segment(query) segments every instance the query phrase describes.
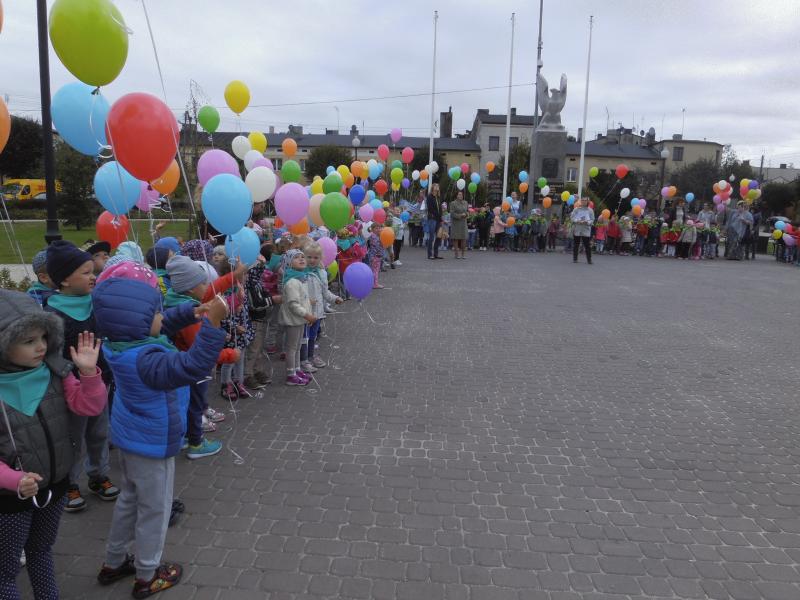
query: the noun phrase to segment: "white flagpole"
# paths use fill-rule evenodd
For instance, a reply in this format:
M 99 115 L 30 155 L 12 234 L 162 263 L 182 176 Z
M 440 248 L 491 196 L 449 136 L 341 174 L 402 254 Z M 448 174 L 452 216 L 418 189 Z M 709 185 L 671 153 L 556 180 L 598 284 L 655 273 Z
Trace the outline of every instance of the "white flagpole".
M 513 75 L 514 36 L 515 26 L 515 13 L 512 13 L 511 20 L 511 42 L 510 53 L 509 76 L 506 117 L 506 128 L 505 153 L 503 179 L 503 189 L 501 202 L 505 201 L 507 196 L 509 163 L 510 129 L 512 83 Z
M 434 159 L 434 131 L 435 121 L 434 106 L 436 83 L 436 65 L 437 43 L 437 33 L 438 11 L 434 11 L 434 27 L 433 50 L 432 81 L 431 104 L 430 138 L 429 143 L 429 159 L 428 164 L 432 163 Z
M 589 27 L 589 42 L 587 60 L 586 80 L 584 106 L 583 119 L 583 133 L 581 141 L 581 145 L 579 166 L 578 199 L 583 198 L 583 182 L 584 176 L 585 148 L 587 133 L 586 125 L 587 121 L 590 70 L 591 58 L 592 37 L 593 23 L 593 16 L 590 16 Z

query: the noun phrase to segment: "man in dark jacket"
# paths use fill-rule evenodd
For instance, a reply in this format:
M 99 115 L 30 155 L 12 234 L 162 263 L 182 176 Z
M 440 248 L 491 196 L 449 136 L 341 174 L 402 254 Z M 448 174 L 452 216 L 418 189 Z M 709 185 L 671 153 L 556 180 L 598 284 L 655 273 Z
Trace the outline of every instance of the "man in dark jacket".
M 429 233 L 427 241 L 427 255 L 428 259 L 442 259 L 438 254 L 441 241 L 437 234 L 442 222 L 442 209 L 439 184 L 431 184 L 431 192 L 426 198 L 427 224 Z

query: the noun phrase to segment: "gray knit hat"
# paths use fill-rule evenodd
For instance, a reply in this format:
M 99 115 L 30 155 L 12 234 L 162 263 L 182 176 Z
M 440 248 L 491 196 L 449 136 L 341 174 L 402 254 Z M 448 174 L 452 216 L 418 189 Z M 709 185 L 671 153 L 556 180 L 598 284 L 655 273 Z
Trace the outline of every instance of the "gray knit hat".
M 171 281 L 172 288 L 178 293 L 183 293 L 188 291 L 200 284 L 207 282 L 206 272 L 200 264 L 187 257 L 180 255 L 175 255 L 167 262 L 166 269 Z
M 46 249 L 37 253 L 33 258 L 32 263 L 32 267 L 34 274 L 45 273 L 48 271 L 46 270 L 47 264 L 47 253 Z

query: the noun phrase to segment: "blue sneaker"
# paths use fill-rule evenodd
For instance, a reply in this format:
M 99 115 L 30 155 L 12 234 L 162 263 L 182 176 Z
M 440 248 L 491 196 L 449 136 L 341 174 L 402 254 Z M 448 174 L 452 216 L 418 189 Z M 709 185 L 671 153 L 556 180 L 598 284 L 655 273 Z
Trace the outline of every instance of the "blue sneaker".
M 211 440 L 204 438 L 200 444 L 196 446 L 190 445 L 188 446 L 188 450 L 186 456 L 190 459 L 198 459 L 214 455 L 220 452 L 222 448 L 222 443 L 217 440 Z

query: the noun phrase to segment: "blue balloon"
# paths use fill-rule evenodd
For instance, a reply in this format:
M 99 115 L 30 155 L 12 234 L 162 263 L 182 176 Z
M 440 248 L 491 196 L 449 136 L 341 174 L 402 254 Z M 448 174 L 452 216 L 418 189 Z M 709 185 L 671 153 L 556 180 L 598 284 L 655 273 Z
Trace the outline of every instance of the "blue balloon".
M 221 233 L 232 235 L 242 228 L 250 217 L 252 210 L 252 196 L 245 183 L 239 177 L 226 173 L 213 176 L 207 183 L 202 192 L 202 205 L 203 211 L 209 223 Z
M 473 172 L 470 177 L 471 181 L 476 184 L 480 184 L 481 176 L 477 172 Z
M 568 200 L 567 201 L 568 206 L 572 206 L 573 205 L 575 201 L 574 196 L 570 196 Z
M 52 118 L 55 126 L 60 135 L 72 148 L 85 155 L 96 156 L 100 153 L 101 148 L 107 145 L 105 130 L 107 116 L 110 110 L 110 105 L 100 92 L 93 94 L 95 88 L 78 81 L 65 85 L 52 97 Z
M 759 186 L 759 182 L 756 180 L 751 180 L 748 185 L 748 188 L 752 190 L 757 189 L 758 189 Z
M 260 241 L 259 237 L 254 230 L 247 227 L 242 227 L 237 233 L 230 235 L 226 238 L 225 247 L 227 256 L 231 259 L 238 258 L 241 263 L 248 265 L 256 262 L 260 253 Z
M 379 174 L 381 174 L 385 171 L 384 170 L 385 167 L 383 163 L 378 163 Z
M 403 211 L 400 216 L 401 219 L 403 223 L 407 223 L 410 219 L 410 213 L 407 211 Z
M 382 201 L 376 198 L 370 201 L 369 204 L 373 209 L 374 211 L 383 207 L 383 205 Z
M 363 300 L 371 293 L 374 282 L 374 277 L 370 268 L 365 263 L 357 262 L 348 266 L 345 271 L 343 278 L 345 287 L 350 294 L 359 300 Z
M 95 195 L 102 206 L 109 212 L 116 216 L 124 215 L 135 205 L 139 197 L 141 190 L 141 183 L 114 160 L 102 165 L 95 174 L 94 181 Z
M 330 175 L 331 173 L 335 172 L 335 168 L 332 166 L 328 166 L 326 169 L 326 175 Z
M 376 197 L 376 195 L 374 191 L 372 190 L 368 190 L 367 193 L 368 202 L 374 200 Z
M 781 220 L 777 220 L 775 224 L 775 229 L 777 229 L 781 231 L 785 231 L 786 223 Z
M 420 187 L 424 189 L 428 187 L 428 180 L 420 180 Z
M 529 178 L 529 176 L 527 172 L 523 170 L 522 172 L 521 170 L 518 176 L 520 182 L 527 182 Z
M 381 166 L 377 164 L 372 164 L 368 169 L 369 173 L 368 174 L 370 179 L 374 180 L 378 178 L 380 176 L 381 170 Z
M 695 195 L 692 193 L 690 192 L 685 195 L 685 200 L 690 203 L 695 199 Z
M 366 191 L 363 186 L 357 184 L 353 186 L 350 190 L 349 194 L 349 198 L 351 202 L 354 206 L 359 206 L 364 199 L 366 195 Z

